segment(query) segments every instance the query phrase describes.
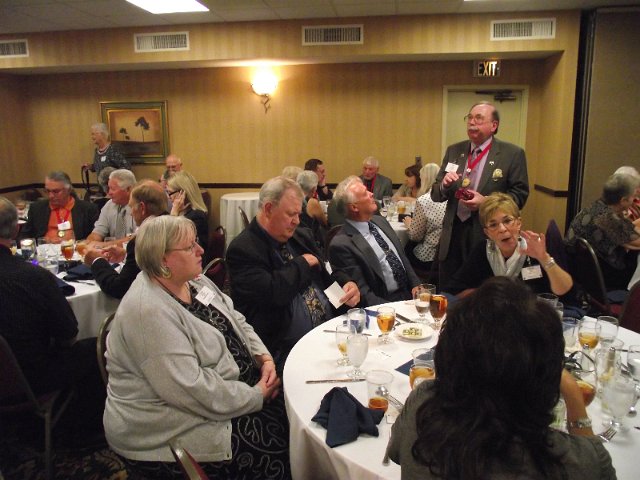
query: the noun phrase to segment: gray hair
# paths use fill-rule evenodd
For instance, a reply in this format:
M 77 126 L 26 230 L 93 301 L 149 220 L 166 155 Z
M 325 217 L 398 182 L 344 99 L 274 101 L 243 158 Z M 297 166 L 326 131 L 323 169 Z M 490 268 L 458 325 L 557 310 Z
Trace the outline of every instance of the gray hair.
M 372 156 L 367 156 L 363 161 L 363 166 L 365 165 L 369 165 L 369 166 L 378 168 L 379 166 L 379 160 L 376 158 Z
M 134 175 L 130 170 L 124 169 L 113 170 L 109 175 L 109 180 L 114 179 L 117 181 L 118 185 L 121 189 L 128 189 L 132 187 L 136 184 L 136 179 Z
M 440 168 L 437 164 L 433 163 L 428 163 L 420 169 L 421 186 L 417 194 L 417 198 L 425 194 L 430 191 L 432 187 Z
M 104 137 L 108 140 L 110 137 L 110 133 L 108 127 L 105 123 L 96 123 L 91 126 L 91 130 L 96 130 L 100 133 L 104 135 Z
M 143 271 L 152 277 L 161 277 L 163 272 L 166 268 L 162 263 L 163 257 L 167 251 L 173 248 L 191 234 L 195 235 L 196 231 L 194 223 L 190 220 L 183 216 L 164 215 L 146 220 L 139 229 L 136 235 L 135 257 L 136 262 Z
M 348 177 L 339 184 L 335 190 L 333 200 L 336 204 L 336 209 L 337 213 L 345 217 L 347 216 L 347 205 L 354 202 L 354 195 L 350 188 L 354 183 L 362 183 L 362 180 L 357 176 L 353 175 Z
M 296 195 L 299 196 L 301 200 L 304 196 L 303 192 L 297 182 L 283 176 L 279 176 L 268 180 L 263 185 L 259 193 L 259 207 L 262 211 L 266 203 L 271 203 L 276 207 L 287 190 L 293 190 Z
M 18 221 L 17 210 L 14 204 L 5 197 L 0 196 L 0 239 L 13 239 L 17 230 L 17 223 Z
M 640 179 L 627 174 L 614 174 L 608 178 L 603 186 L 602 195 L 602 199 L 606 205 L 617 205 L 622 199 L 622 198 L 634 195 L 636 190 L 640 185 Z
M 59 182 L 63 184 L 66 190 L 71 190 L 72 184 L 69 175 L 62 171 L 52 171 L 46 175 L 46 179 L 48 179 L 52 181 Z
M 616 174 L 624 174 L 629 175 L 635 178 L 639 178 L 640 180 L 640 175 L 638 171 L 634 167 L 630 166 L 621 166 L 613 173 Z
M 288 178 L 289 178 L 295 181 L 299 173 L 303 171 L 303 169 L 297 166 L 287 166 L 283 168 L 281 175 L 282 176 Z
M 98 183 L 105 193 L 108 189 L 108 181 L 110 177 L 110 174 L 116 170 L 116 168 L 110 166 L 106 166 L 108 167 L 103 168 L 98 175 Z
M 305 196 L 309 195 L 318 184 L 318 176 L 314 171 L 306 170 L 298 173 L 296 180 L 304 192 Z

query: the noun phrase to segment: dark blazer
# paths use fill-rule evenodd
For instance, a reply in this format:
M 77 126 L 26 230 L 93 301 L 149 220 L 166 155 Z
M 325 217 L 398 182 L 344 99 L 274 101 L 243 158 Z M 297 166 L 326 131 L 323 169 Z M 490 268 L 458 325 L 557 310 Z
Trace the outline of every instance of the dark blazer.
M 389 293 L 380 264 L 373 249 L 355 227 L 346 222 L 333 239 L 329 247 L 329 257 L 332 268 L 343 271 L 357 282 L 361 296 L 361 303 L 365 306 L 377 305 L 391 301 Z M 393 243 L 405 268 L 409 283 L 410 289 L 421 283 L 405 254 L 403 246 L 387 220 L 379 216 L 375 216 L 370 220 L 380 228 Z
M 318 271 L 314 272 L 301 254 L 285 265 L 273 248 L 273 241 L 254 219 L 230 244 L 227 251 L 227 260 L 231 281 L 231 295 L 236 309 L 245 315 L 247 320 L 254 328 L 272 354 L 278 351 L 288 351 L 293 345 L 282 345 L 281 340 L 283 333 L 287 331 L 292 321 L 290 307 L 291 301 L 311 284 L 314 278 L 318 281 Z M 341 286 L 350 281 L 349 277 L 339 271 L 328 274 L 322 262 L 322 253 L 318 249 L 308 229 L 298 227 L 289 242 L 297 252 L 313 254 L 321 261 L 319 276 L 322 288 L 326 288 L 336 280 Z
M 91 270 L 99 287 L 107 294 L 115 298 L 121 299 L 126 293 L 140 271 L 135 259 L 135 237 L 127 243 L 125 263 L 119 274 L 105 258 L 98 259 L 92 263 Z
M 34 238 L 43 237 L 47 231 L 51 211 L 48 199 L 41 199 L 31 204 L 29 209 L 27 222 L 23 226 L 20 232 L 20 238 Z M 76 239 L 84 239 L 93 231 L 94 225 L 98 218 L 100 211 L 96 204 L 76 198 L 74 206 L 71 212 L 71 218 L 73 225 L 74 234 Z
M 486 196 L 494 192 L 503 192 L 511 195 L 518 206 L 521 210 L 526 203 L 529 193 L 529 187 L 525 151 L 518 146 L 502 141 L 494 137 L 477 189 L 480 194 Z M 446 167 L 448 163 L 458 164 L 457 173 L 462 176 L 470 148 L 470 140 L 448 146 L 441 167 L 431 191 L 432 200 L 438 202 L 448 201 L 444 219 L 439 251 L 439 260 L 445 260 L 448 254 L 454 220 L 457 215 L 458 201 L 455 197 L 455 192 L 460 186 L 460 181 L 453 184 L 445 189 L 441 189 L 441 183 L 446 173 Z M 473 235 L 475 243 L 485 238 L 479 219 L 478 211 L 470 213 L 473 224 Z
M 375 178 L 375 181 L 373 191 L 373 195 L 376 200 L 382 201 L 384 196 L 392 196 L 393 194 L 392 182 L 391 179 L 378 173 Z M 363 182 L 366 185 L 364 177 L 361 175 L 360 177 Z

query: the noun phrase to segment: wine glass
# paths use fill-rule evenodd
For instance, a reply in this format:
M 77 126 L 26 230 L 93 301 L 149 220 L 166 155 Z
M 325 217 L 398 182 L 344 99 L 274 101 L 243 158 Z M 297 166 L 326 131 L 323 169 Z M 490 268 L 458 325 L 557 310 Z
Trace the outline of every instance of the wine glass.
M 380 330 L 382 334 L 378 339 L 378 343 L 385 344 L 393 343 L 393 342 L 389 335 L 393 328 L 395 323 L 395 309 L 392 307 L 379 307 L 377 310 L 377 323 Z
M 352 371 L 347 374 L 350 378 L 359 379 L 364 378 L 364 372 L 360 371 L 360 367 L 363 363 L 368 353 L 368 337 L 362 334 L 352 334 L 347 337 L 347 352 L 349 361 L 354 367 L 353 371 Z
M 419 318 L 415 320 L 421 323 L 426 323 L 426 314 L 429 309 L 430 299 L 432 294 L 435 294 L 435 286 L 430 284 L 423 284 L 418 286 L 415 290 L 413 294 L 414 301 L 414 305 L 418 313 Z
M 430 312 L 435 322 L 431 326 L 436 330 L 440 330 L 440 323 L 442 319 L 446 313 L 448 302 L 446 296 L 439 294 L 431 295 L 430 302 Z
M 60 244 L 61 252 L 64 257 L 67 261 L 71 260 L 75 251 L 75 241 L 73 237 L 69 238 L 66 238 L 62 240 Z
M 601 329 L 600 336 L 599 340 L 600 348 L 604 349 L 608 349 L 611 345 L 613 341 L 617 336 L 619 325 L 618 319 L 612 316 L 598 316 L 597 319 L 597 323 L 600 324 Z
M 337 347 L 342 355 L 340 359 L 336 361 L 339 366 L 345 366 L 350 365 L 348 356 L 347 355 L 347 339 L 349 335 L 356 333 L 354 326 L 350 324 L 345 325 L 341 324 L 336 327 L 336 333 L 335 338 Z
M 589 319 L 584 319 L 579 322 L 578 329 L 578 339 L 581 347 L 585 350 L 593 350 L 597 345 L 599 341 L 601 329 L 601 325 L 595 320 Z
M 606 426 L 610 426 L 619 431 L 627 431 L 628 427 L 623 424 L 622 420 L 636 400 L 636 386 L 634 380 L 624 375 L 617 375 L 604 385 L 603 395 L 612 417 L 610 421 L 605 423 Z

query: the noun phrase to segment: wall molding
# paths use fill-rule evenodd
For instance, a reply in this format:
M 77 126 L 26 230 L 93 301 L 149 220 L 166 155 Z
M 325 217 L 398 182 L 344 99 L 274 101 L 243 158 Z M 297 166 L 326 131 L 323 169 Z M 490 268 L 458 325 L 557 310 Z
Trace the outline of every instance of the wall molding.
M 547 195 L 558 198 L 567 198 L 569 194 L 568 190 L 555 190 L 548 187 L 542 186 L 543 185 L 534 184 L 534 189 Z

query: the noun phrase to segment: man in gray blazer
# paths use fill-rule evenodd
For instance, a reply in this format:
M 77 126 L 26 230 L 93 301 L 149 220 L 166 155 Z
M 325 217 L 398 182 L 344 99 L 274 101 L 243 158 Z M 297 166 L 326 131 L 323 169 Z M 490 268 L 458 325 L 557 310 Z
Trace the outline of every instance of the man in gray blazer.
M 335 192 L 333 201 L 337 204 L 338 212 L 345 216 L 345 223 L 330 243 L 329 252 L 330 263 L 334 271 L 342 271 L 350 278 L 357 282 L 360 292 L 361 304 L 368 306 L 394 301 L 410 299 L 414 290 L 420 283 L 405 254 L 399 239 L 385 218 L 374 214 L 378 208 L 371 192 L 367 190 L 359 177 L 352 176 L 340 183 Z
M 391 179 L 378 173 L 379 169 L 379 160 L 371 156 L 370 156 L 364 159 L 363 164 L 363 172 L 360 178 L 364 184 L 368 191 L 372 192 L 375 200 L 381 202 L 385 196 L 392 196 L 393 194 Z
M 431 189 L 432 200 L 439 202 L 448 201 L 443 224 L 443 229 L 439 247 L 440 286 L 456 272 L 476 243 L 485 238 L 478 214 L 478 209 L 486 196 L 494 192 L 503 192 L 512 196 L 518 207 L 522 209 L 529 195 L 529 189 L 525 151 L 516 145 L 501 141 L 493 136 L 497 134 L 500 119 L 497 109 L 487 101 L 473 105 L 466 117 L 468 140 L 449 146 L 444 156 L 441 168 Z

